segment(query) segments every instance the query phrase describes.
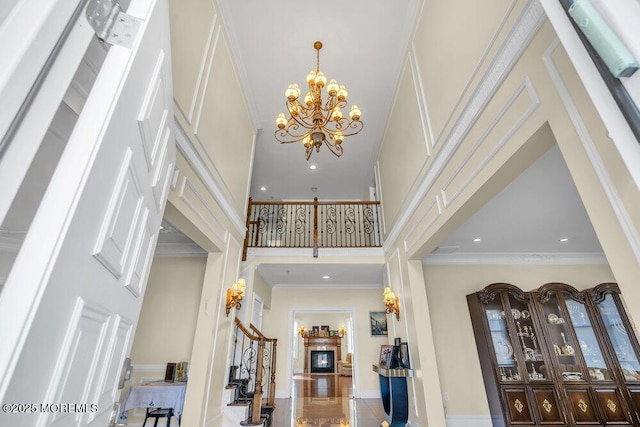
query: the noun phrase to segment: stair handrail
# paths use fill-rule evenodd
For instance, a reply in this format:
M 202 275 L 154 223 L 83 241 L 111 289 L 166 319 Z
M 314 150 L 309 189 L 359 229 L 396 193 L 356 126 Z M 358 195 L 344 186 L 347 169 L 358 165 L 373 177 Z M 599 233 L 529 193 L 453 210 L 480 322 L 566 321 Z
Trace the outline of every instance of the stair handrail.
M 273 406 L 275 402 L 275 390 L 276 384 L 275 380 L 276 376 L 277 349 L 277 338 L 268 338 L 254 325 L 250 322 L 250 328 L 267 342 L 272 343 L 272 355 L 270 367 L 270 381 L 269 392 L 267 400 L 267 405 Z
M 261 420 L 262 387 L 262 380 L 264 373 L 264 367 L 262 362 L 264 355 L 264 348 L 266 340 L 259 335 L 254 335 L 244 326 L 240 320 L 236 317 L 235 320 L 235 324 L 242 333 L 251 340 L 258 342 L 258 348 L 257 361 L 261 362 L 256 364 L 256 372 L 255 385 L 252 408 L 251 416 L 249 420 L 250 424 L 259 424 Z
M 236 317 L 235 322 L 238 327 L 245 335 L 246 336 L 252 340 L 257 341 L 259 341 L 264 338 L 259 335 L 254 335 L 244 326 L 240 320 Z

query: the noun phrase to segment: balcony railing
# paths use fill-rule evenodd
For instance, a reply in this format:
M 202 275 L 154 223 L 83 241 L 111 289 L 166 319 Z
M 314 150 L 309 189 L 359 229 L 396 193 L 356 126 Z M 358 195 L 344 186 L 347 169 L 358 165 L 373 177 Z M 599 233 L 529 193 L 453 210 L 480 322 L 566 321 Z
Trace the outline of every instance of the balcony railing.
M 314 257 L 318 257 L 318 248 L 354 248 L 381 247 L 379 201 L 329 201 L 321 202 L 316 198 L 311 202 L 263 202 L 253 201 L 250 197 L 247 212 L 247 231 L 244 244 L 243 260 L 246 260 L 248 248 L 312 248 Z

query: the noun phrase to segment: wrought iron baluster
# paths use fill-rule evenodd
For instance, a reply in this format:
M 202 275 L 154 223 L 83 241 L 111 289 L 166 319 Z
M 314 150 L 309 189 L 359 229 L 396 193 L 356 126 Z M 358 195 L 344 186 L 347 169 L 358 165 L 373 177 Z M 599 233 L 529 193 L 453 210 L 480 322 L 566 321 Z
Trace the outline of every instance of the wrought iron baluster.
M 362 206 L 364 205 L 358 204 L 357 207 L 357 215 L 358 233 L 356 241 L 356 246 L 360 246 L 360 247 L 364 246 L 363 241 L 362 220 Z

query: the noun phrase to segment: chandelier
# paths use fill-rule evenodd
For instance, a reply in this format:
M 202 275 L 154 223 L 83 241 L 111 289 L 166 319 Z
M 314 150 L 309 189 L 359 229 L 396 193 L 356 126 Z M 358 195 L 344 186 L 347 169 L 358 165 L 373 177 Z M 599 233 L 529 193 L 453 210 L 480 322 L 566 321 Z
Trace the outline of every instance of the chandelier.
M 285 92 L 287 110 L 289 114 L 288 120 L 284 113 L 280 113 L 276 120 L 278 128 L 275 132 L 276 139 L 281 143 L 291 143 L 301 141 L 305 148 L 305 159 L 308 160 L 314 149 L 319 152 L 323 142 L 333 154 L 339 157 L 343 154 L 342 143 L 345 137 L 355 135 L 363 129 L 363 124 L 360 120 L 361 112 L 356 105 L 352 105 L 349 114 L 350 119 L 344 117 L 342 109 L 346 107 L 348 93 L 344 85 L 340 85 L 334 80 L 330 80 L 327 85 L 327 79 L 319 67 L 319 54 L 323 44 L 317 40 L 313 45 L 317 52 L 317 63 L 316 70 L 309 73 L 306 78 L 309 88 L 301 103 L 299 99 L 302 92 L 297 84 L 291 84 Z M 323 103 L 322 90 L 326 85 L 326 102 Z

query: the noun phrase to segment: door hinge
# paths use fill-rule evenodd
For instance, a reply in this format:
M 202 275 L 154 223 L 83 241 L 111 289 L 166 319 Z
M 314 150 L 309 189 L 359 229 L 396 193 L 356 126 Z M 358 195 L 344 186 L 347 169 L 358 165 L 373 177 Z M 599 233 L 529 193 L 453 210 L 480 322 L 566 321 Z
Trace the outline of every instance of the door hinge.
M 142 20 L 123 12 L 121 7 L 117 1 L 113 0 L 90 0 L 87 5 L 86 14 L 88 21 L 95 31 L 98 38 L 108 44 L 131 48 L 141 26 Z

